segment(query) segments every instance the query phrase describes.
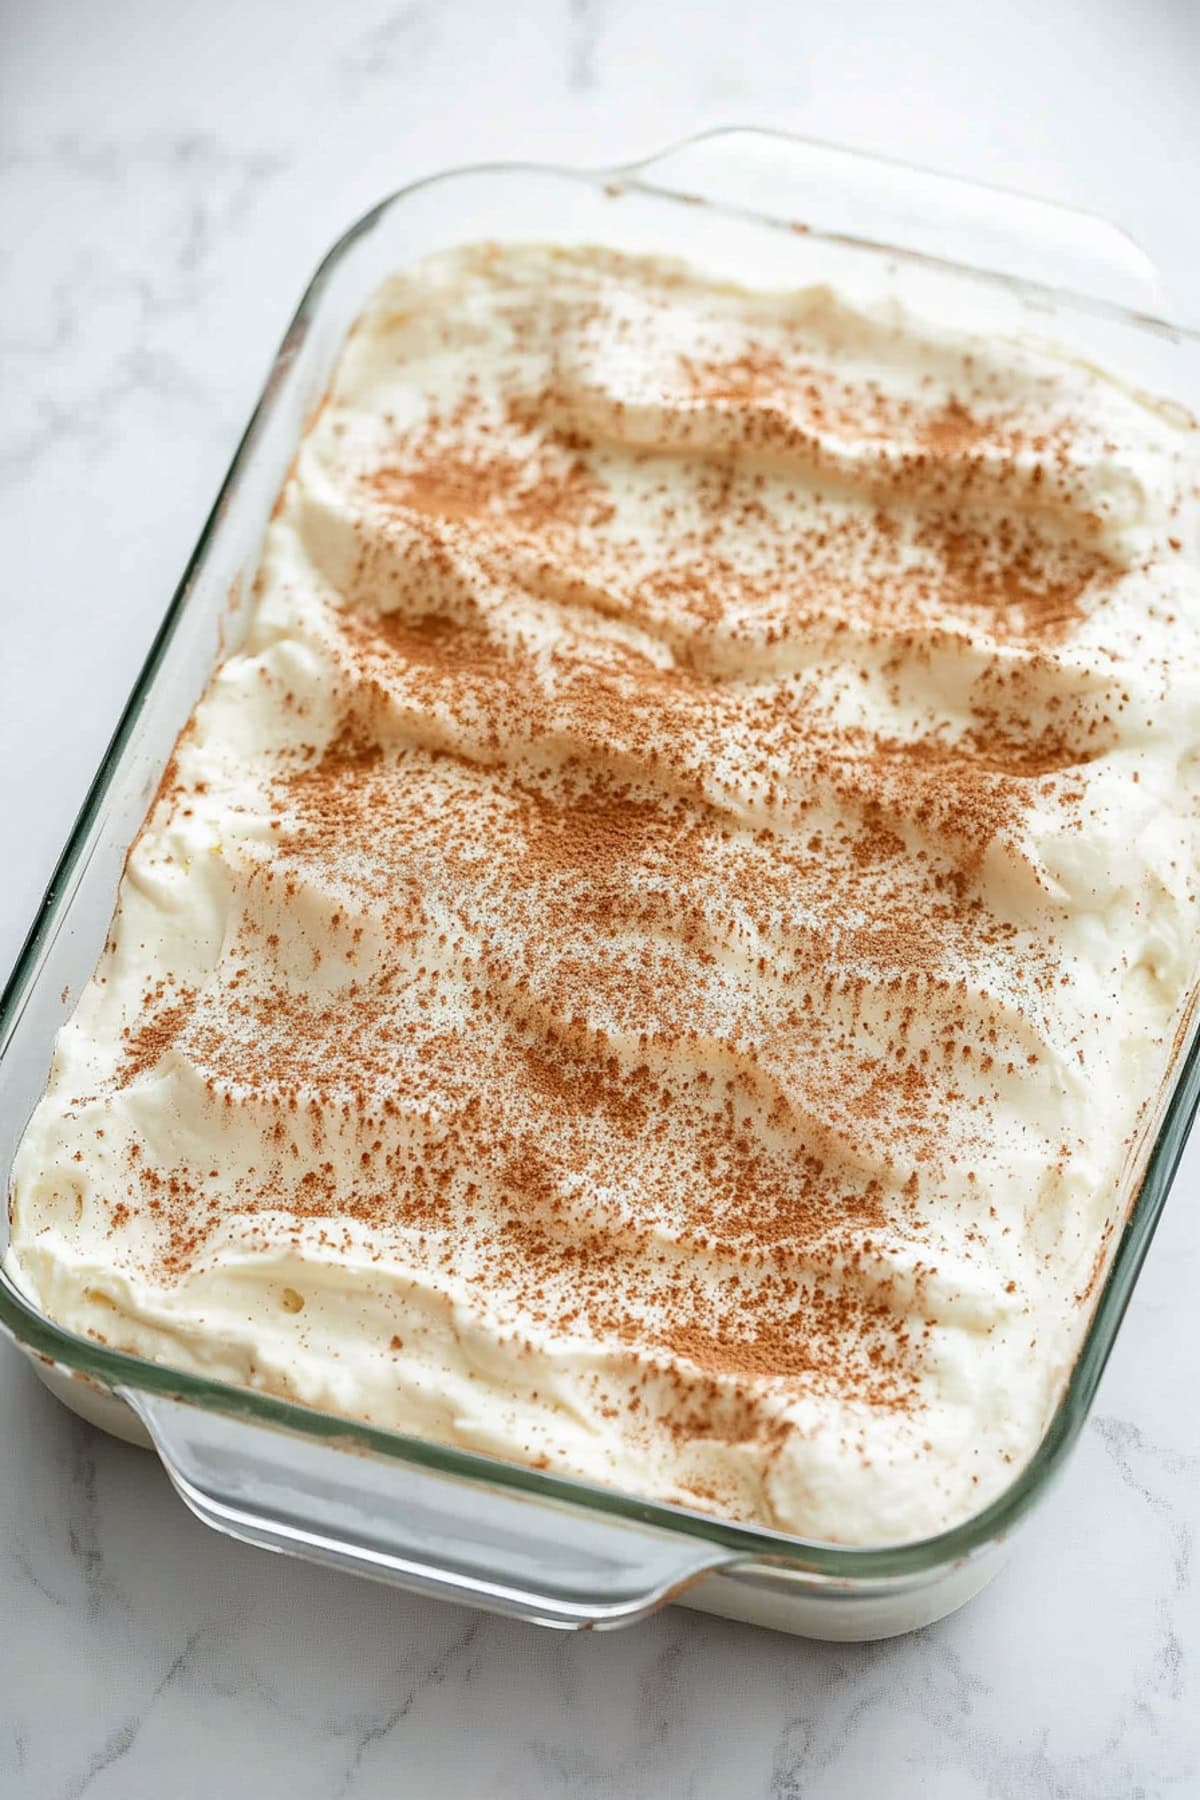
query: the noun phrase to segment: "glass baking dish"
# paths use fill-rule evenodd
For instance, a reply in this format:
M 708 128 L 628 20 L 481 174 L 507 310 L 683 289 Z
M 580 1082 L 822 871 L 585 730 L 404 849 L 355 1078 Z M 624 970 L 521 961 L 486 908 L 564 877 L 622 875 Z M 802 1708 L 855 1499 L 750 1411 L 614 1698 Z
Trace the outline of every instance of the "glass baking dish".
M 1168 322 L 1152 264 L 1126 235 L 1100 219 L 815 143 L 760 132 L 728 131 L 699 137 L 639 165 L 593 173 L 530 167 L 477 167 L 422 181 L 378 205 L 331 249 L 304 295 L 0 1002 L 0 1155 L 5 1183 L 24 1126 L 46 1080 L 54 1036 L 92 970 L 105 937 L 124 860 L 177 735 L 219 657 L 238 644 L 264 527 L 303 427 L 356 313 L 383 276 L 426 253 L 478 237 L 587 242 L 670 253 L 747 281 L 786 286 L 833 278 L 853 292 L 892 291 L 915 307 L 950 308 L 975 328 L 1056 341 L 1119 372 L 1135 385 L 1200 411 L 1200 337 Z M 808 1635 L 845 1639 L 879 1638 L 929 1622 L 970 1598 L 999 1566 L 1011 1537 L 1063 1462 L 1083 1424 L 1170 1186 L 1200 1094 L 1200 1055 L 1194 1016 L 1179 1038 L 1171 1077 L 1128 1167 L 1125 1220 L 1079 1354 L 1034 1457 L 999 1498 L 964 1524 L 925 1541 L 875 1548 L 803 1541 L 403 1436 L 126 1355 L 60 1328 L 0 1275 L 0 1323 L 65 1401 L 107 1428 L 152 1442 L 183 1498 L 205 1522 L 240 1539 L 550 1626 L 615 1627 L 673 1600 Z

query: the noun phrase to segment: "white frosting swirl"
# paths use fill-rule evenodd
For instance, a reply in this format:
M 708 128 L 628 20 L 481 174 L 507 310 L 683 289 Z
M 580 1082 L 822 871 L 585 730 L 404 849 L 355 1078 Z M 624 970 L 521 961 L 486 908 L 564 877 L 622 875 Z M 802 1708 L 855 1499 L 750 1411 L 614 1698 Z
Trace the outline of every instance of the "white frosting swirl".
M 1077 1348 L 1198 971 L 1200 624 L 1193 428 L 1068 357 L 850 305 L 826 287 L 782 296 L 715 286 L 675 265 L 591 251 L 479 247 L 438 258 L 386 284 L 354 330 L 268 530 L 249 640 L 213 676 L 130 856 L 105 956 L 67 1027 L 14 1168 L 10 1270 L 47 1313 L 126 1350 L 372 1421 L 812 1536 L 867 1544 L 922 1536 L 994 1497 L 1033 1451 Z

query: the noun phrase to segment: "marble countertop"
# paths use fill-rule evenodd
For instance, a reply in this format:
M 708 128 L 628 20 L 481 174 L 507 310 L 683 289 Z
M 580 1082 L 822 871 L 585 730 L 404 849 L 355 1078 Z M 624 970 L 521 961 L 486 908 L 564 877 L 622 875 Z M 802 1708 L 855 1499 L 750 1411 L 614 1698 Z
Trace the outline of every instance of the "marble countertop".
M 1177 177 L 1200 159 L 1200 13 L 1173 0 L 1053 0 L 1022 15 L 941 1 L 639 6 L 620 0 L 534 0 L 518 9 L 479 4 L 114 0 L 100 7 L 48 0 L 0 7 L 0 520 L 5 548 L 5 655 L 0 661 L 0 960 L 8 967 L 228 458 L 291 306 L 318 256 L 346 222 L 388 189 L 446 164 L 499 156 L 599 162 L 637 153 L 707 124 L 756 121 L 846 140 L 1096 208 L 1123 220 L 1158 257 L 1184 313 L 1200 319 L 1199 231 Z M 189 1518 L 151 1457 L 109 1440 L 61 1411 L 14 1352 L 0 1345 L 0 1794 L 14 1800 L 169 1800 L 415 1796 L 777 1796 L 779 1800 L 1009 1800 L 1200 1794 L 1200 1590 L 1190 1552 L 1200 1517 L 1199 1142 L 1191 1148 L 1079 1452 L 996 1584 L 961 1614 L 910 1638 L 865 1648 L 812 1645 L 674 1610 L 622 1635 L 563 1638 L 400 1595 L 223 1542 Z

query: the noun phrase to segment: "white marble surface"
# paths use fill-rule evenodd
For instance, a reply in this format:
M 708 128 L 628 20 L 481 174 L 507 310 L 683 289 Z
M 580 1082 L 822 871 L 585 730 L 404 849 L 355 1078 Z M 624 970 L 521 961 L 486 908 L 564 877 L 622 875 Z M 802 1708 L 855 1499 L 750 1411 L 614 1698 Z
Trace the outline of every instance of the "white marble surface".
M 1200 152 L 1200 11 L 1187 0 L 1051 0 L 1037 7 L 962 7 L 954 0 L 647 6 L 632 0 L 533 0 L 522 6 L 137 0 L 0 0 L 0 527 L 4 652 L 0 659 L 0 961 L 10 962 L 304 277 L 344 222 L 389 188 L 446 163 L 496 155 L 604 161 L 711 122 L 756 121 L 837 137 L 1100 208 L 1129 224 L 1159 257 L 1186 312 L 1200 318 L 1200 234 L 1190 188 Z M 218 1541 L 187 1517 L 150 1457 L 102 1438 L 58 1409 L 13 1352 L 0 1353 L 0 1790 L 6 1800 L 156 1800 L 426 1796 L 750 1796 L 986 1800 L 1200 1795 L 1200 1592 L 1190 1553 L 1200 1510 L 1198 1144 L 1188 1159 L 1078 1455 L 996 1586 L 959 1616 L 910 1639 L 862 1649 L 808 1645 L 674 1611 L 628 1634 L 564 1640 L 374 1588 Z

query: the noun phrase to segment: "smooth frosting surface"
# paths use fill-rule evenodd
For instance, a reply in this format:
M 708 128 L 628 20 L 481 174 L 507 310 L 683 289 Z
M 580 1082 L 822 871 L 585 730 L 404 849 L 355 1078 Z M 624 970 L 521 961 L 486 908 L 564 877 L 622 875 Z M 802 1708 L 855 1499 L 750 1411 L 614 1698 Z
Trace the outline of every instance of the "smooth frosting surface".
M 677 265 L 593 251 L 481 246 L 442 256 L 386 283 L 354 330 L 269 525 L 248 642 L 219 669 L 184 735 L 126 869 L 108 948 L 69 1025 L 14 1168 L 11 1270 L 50 1315 L 125 1349 L 383 1424 L 809 1536 L 862 1543 L 912 1539 L 964 1518 L 1002 1489 L 1034 1449 L 1074 1354 L 1128 1196 L 1125 1172 L 1163 1081 L 1197 971 L 1200 922 L 1200 627 L 1194 427 L 1090 367 L 816 289 L 777 295 L 715 286 Z

